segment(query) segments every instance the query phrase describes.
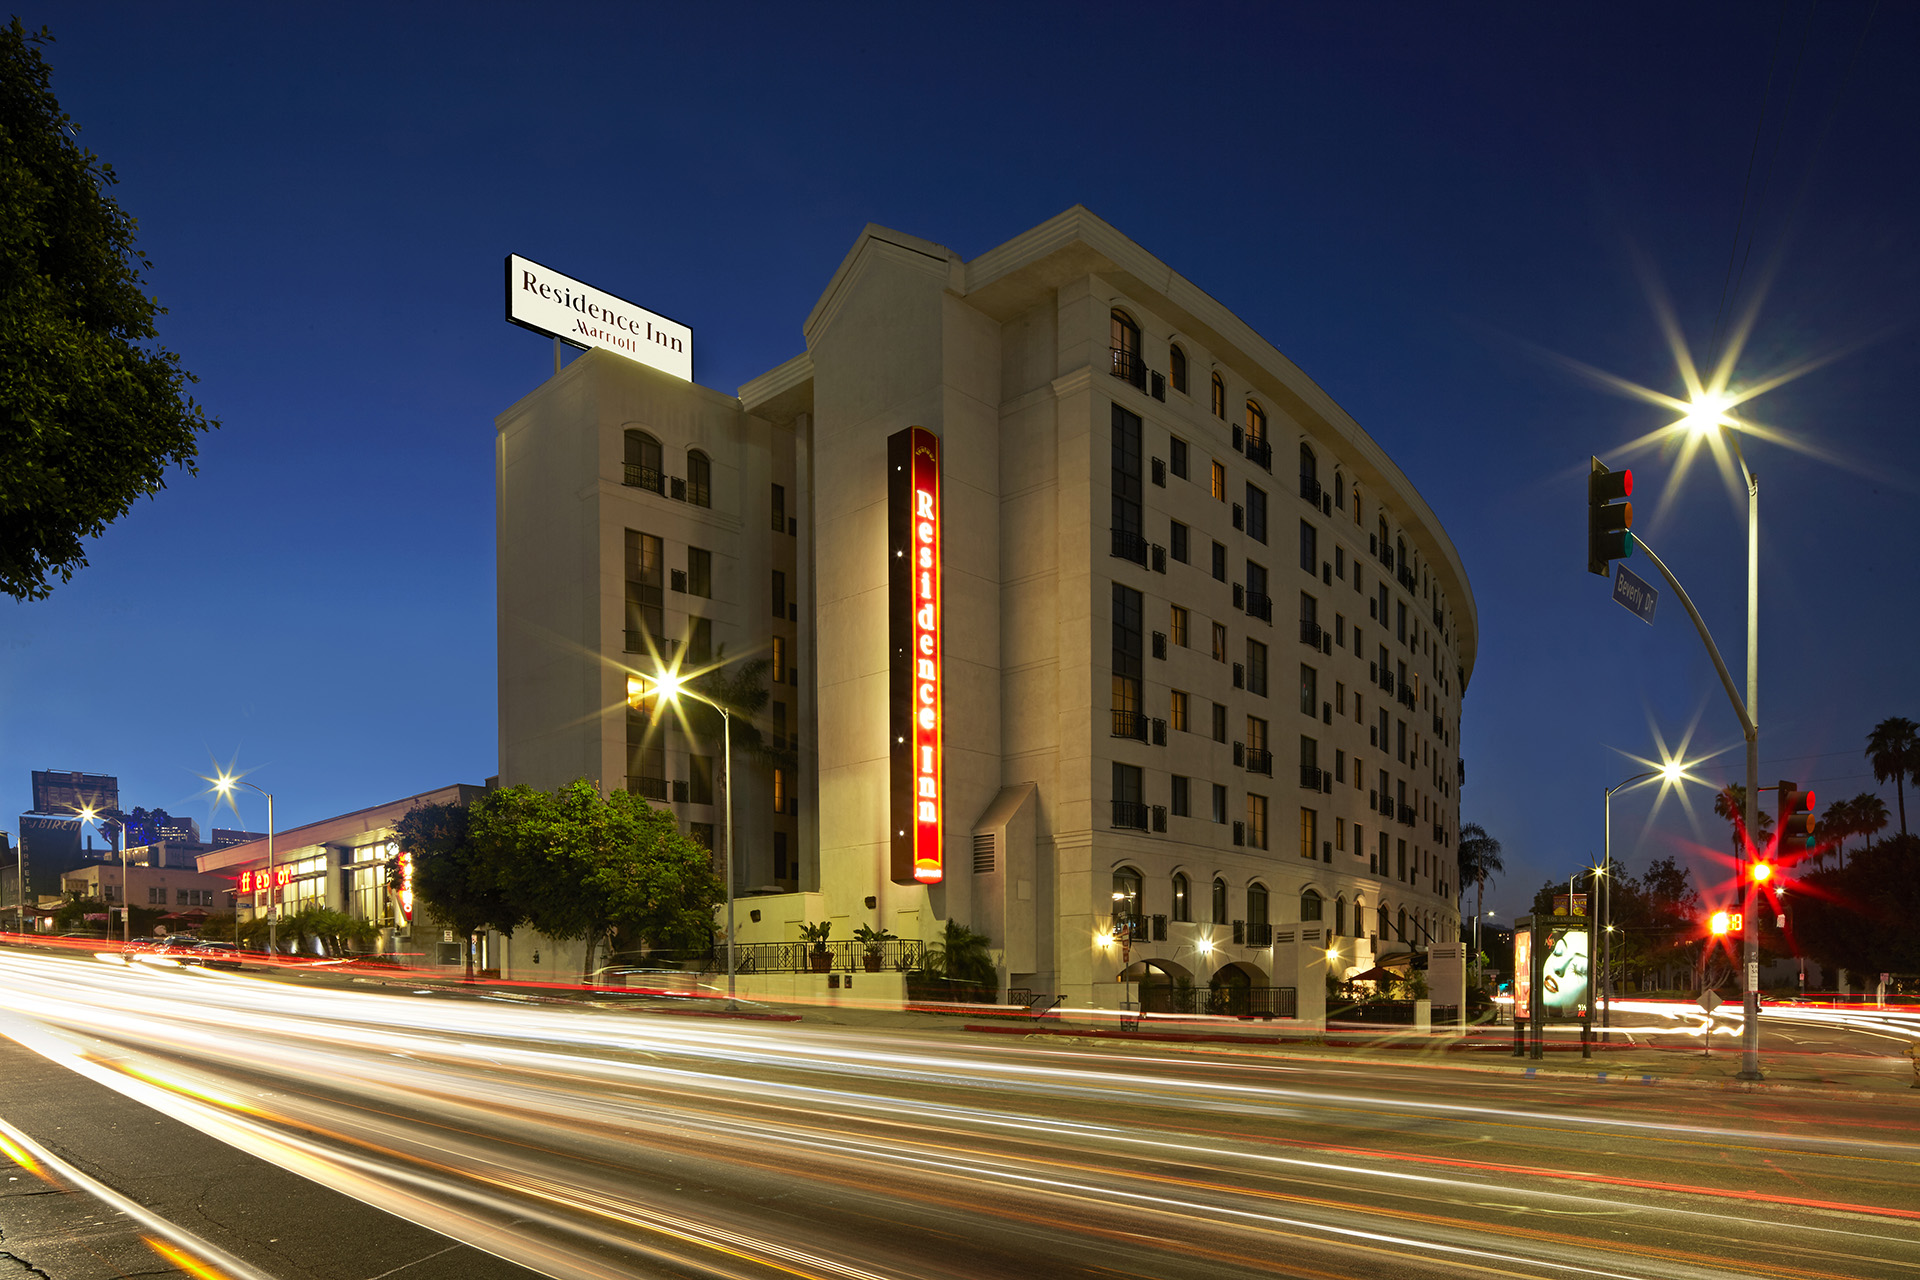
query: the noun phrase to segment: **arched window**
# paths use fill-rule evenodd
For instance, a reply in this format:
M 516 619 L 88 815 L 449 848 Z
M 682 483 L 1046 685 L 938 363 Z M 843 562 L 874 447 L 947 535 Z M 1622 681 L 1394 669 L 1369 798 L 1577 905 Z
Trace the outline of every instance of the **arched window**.
M 1270 922 L 1268 889 L 1256 881 L 1248 887 L 1248 924 L 1266 924 Z
M 1211 917 L 1213 924 L 1225 923 L 1228 919 L 1228 887 L 1223 878 L 1215 877 L 1212 886 Z
M 1336 898 L 1335 921 L 1333 929 L 1333 936 L 1346 936 L 1347 903 L 1343 895 Z M 1356 904 L 1356 921 L 1357 919 L 1357 902 Z
M 1344 479 L 1340 470 L 1336 469 L 1333 485 L 1334 502 L 1336 509 L 1344 509 L 1346 497 Z
M 1408 557 L 1404 538 L 1396 539 L 1397 555 L 1397 565 L 1403 568 L 1410 568 L 1411 563 Z
M 1250 400 L 1246 401 L 1246 434 L 1249 441 L 1265 441 L 1267 421 L 1263 410 L 1255 401 Z
M 687 500 L 692 506 L 711 507 L 711 464 L 707 455 L 698 450 L 690 450 L 687 459 Z
M 1308 444 L 1302 442 L 1299 449 L 1300 457 L 1300 475 L 1302 479 L 1304 489 L 1309 487 L 1306 482 L 1311 481 L 1317 483 L 1317 456 Z
M 1175 873 L 1172 878 L 1172 901 L 1171 918 L 1178 922 L 1186 922 L 1191 920 L 1189 878 L 1183 873 Z
M 1390 538 L 1387 523 L 1382 515 L 1378 522 L 1378 539 L 1380 555 L 1385 556 L 1390 553 Z
M 624 434 L 624 468 L 623 483 L 629 486 L 640 487 L 658 493 L 664 493 L 661 446 L 658 440 L 646 432 L 628 429 Z
M 1300 920 L 1304 922 L 1321 920 L 1323 915 L 1323 898 L 1314 888 L 1307 888 L 1302 892 L 1300 900 Z
M 1216 371 L 1211 377 L 1211 410 L 1216 417 L 1225 420 L 1227 415 L 1226 406 L 1226 393 L 1223 379 Z
M 1142 914 L 1143 880 L 1141 873 L 1133 867 L 1120 867 L 1113 873 L 1112 906 L 1113 921 L 1116 933 L 1134 927 Z
M 1184 394 L 1188 392 L 1188 364 L 1185 352 L 1177 345 L 1169 344 L 1169 375 L 1173 389 Z
M 1405 909 L 1401 908 L 1398 912 L 1397 921 L 1397 935 L 1399 940 L 1405 941 L 1407 937 L 1406 933 L 1407 915 Z
M 1145 380 L 1144 364 L 1140 358 L 1141 333 L 1138 325 L 1124 312 L 1114 308 L 1111 312 L 1111 373 L 1137 386 L 1144 386 Z
M 1385 939 L 1389 937 L 1389 917 L 1387 905 L 1383 902 L 1377 908 L 1377 920 L 1376 939 Z

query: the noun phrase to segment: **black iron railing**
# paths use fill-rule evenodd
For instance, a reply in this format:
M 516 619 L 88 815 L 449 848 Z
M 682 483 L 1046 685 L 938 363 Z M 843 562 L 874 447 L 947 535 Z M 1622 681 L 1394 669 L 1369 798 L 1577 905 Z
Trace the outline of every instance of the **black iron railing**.
M 1111 530 L 1113 556 L 1131 561 L 1143 567 L 1148 564 L 1149 544 L 1145 537 L 1138 532 L 1117 528 Z
M 1248 615 L 1270 623 L 1272 619 L 1272 598 L 1265 593 L 1249 590 L 1245 597 L 1245 611 Z
M 1418 583 L 1417 577 L 1409 565 L 1401 564 L 1398 569 L 1396 576 L 1401 586 L 1411 593 L 1416 592 Z
M 1146 367 L 1139 353 L 1114 346 L 1111 350 L 1111 371 L 1113 375 L 1126 381 L 1135 387 L 1144 390 L 1146 386 Z
M 1140 1002 L 1143 1013 L 1179 1016 L 1219 1016 L 1277 1018 L 1297 1017 L 1296 989 L 1292 987 L 1236 987 L 1224 984 L 1215 988 L 1180 986 L 1163 982 L 1143 983 L 1140 989 Z
M 1272 754 L 1270 750 L 1248 747 L 1244 754 L 1244 765 L 1246 772 L 1272 776 Z
M 917 940 L 891 939 L 876 943 L 863 943 L 856 940 L 832 940 L 822 944 L 800 941 L 737 944 L 735 948 L 735 973 L 747 974 L 820 972 L 905 971 L 920 966 L 924 945 Z M 726 972 L 726 950 L 724 944 L 717 944 L 712 958 L 707 961 L 709 971 Z
M 665 475 L 659 468 L 635 464 L 624 464 L 624 472 L 623 483 L 628 486 L 642 488 L 661 495 L 665 494 Z
M 1149 808 L 1144 803 L 1116 800 L 1113 803 L 1113 827 L 1118 828 L 1142 830 L 1148 829 L 1149 819 Z
M 639 795 L 652 800 L 666 802 L 668 797 L 668 784 L 666 778 L 643 776 L 627 776 L 627 789 L 630 793 Z
M 1323 491 L 1320 483 L 1315 476 L 1303 473 L 1300 477 L 1300 496 L 1308 502 L 1316 506 L 1320 505 Z
M 1138 711 L 1115 709 L 1112 712 L 1112 725 L 1111 736 L 1146 741 L 1148 730 L 1148 718 Z
M 1315 621 L 1307 619 L 1300 619 L 1300 639 L 1302 643 L 1317 649 L 1321 648 L 1324 629 Z
M 1304 788 L 1317 791 L 1322 789 L 1325 771 L 1313 765 L 1301 765 L 1300 770 L 1300 785 Z
M 1249 461 L 1270 473 L 1272 469 L 1272 448 L 1270 443 L 1262 437 L 1249 436 L 1245 442 L 1245 455 Z

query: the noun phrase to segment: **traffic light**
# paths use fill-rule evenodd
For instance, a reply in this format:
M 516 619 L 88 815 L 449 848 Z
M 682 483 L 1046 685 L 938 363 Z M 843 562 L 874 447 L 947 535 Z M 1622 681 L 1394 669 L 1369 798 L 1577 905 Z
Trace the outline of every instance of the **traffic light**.
M 1757 860 L 1749 866 L 1749 877 L 1756 886 L 1765 885 L 1772 879 L 1774 869 L 1771 863 L 1763 860 Z
M 1633 513 L 1631 502 L 1624 501 L 1632 492 L 1632 470 L 1612 471 L 1594 457 L 1591 461 L 1589 481 L 1589 572 L 1604 577 L 1608 575 L 1610 561 L 1631 556 L 1634 544 L 1631 530 Z
M 1815 843 L 1814 793 L 1800 791 L 1794 782 L 1783 780 L 1777 784 L 1776 796 L 1777 806 L 1778 855 L 1801 854 L 1813 849 Z

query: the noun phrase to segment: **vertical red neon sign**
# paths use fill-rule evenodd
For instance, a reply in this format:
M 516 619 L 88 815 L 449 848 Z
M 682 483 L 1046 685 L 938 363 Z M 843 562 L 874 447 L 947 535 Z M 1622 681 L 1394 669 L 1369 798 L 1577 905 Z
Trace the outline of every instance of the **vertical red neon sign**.
M 941 658 L 941 551 L 939 441 L 931 433 L 919 428 L 912 432 L 911 467 L 912 516 L 911 659 L 913 664 L 911 752 L 914 795 L 913 876 L 919 883 L 939 883 L 943 878 L 942 823 Z

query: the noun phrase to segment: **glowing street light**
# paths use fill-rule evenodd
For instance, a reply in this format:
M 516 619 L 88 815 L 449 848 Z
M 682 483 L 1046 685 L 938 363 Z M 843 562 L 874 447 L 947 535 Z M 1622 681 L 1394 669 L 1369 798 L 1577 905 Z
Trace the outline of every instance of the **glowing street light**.
M 210 780 L 215 790 L 232 806 L 233 802 L 232 792 L 237 787 L 244 787 L 264 796 L 267 802 L 267 860 L 268 922 L 269 930 L 268 949 L 270 954 L 277 955 L 277 914 L 274 899 L 277 887 L 274 883 L 274 799 L 272 794 L 229 773 L 223 772 Z M 256 916 L 259 909 L 256 902 Z
M 734 799 L 731 766 L 731 714 L 723 705 L 693 690 L 675 669 L 648 676 L 629 673 L 627 680 L 627 698 L 629 707 L 637 709 L 648 698 L 659 696 L 671 704 L 685 696 L 711 707 L 723 717 L 723 768 L 726 790 L 724 850 L 724 869 L 727 913 L 726 954 L 728 1009 L 736 1009 L 735 887 L 734 882 Z

